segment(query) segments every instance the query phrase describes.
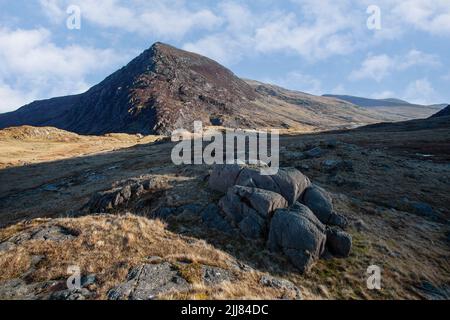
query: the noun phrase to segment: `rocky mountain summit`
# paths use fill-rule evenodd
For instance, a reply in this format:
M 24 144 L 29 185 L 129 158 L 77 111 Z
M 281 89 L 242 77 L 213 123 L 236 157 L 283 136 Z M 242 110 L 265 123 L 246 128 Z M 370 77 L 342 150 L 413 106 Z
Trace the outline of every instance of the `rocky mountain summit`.
M 332 98 L 318 97 L 255 82 L 241 80 L 229 70 L 211 59 L 161 43 L 157 43 L 134 59 L 127 65 L 109 76 L 103 81 L 82 94 L 37 101 L 23 107 L 16 111 L 0 115 L 0 128 L 25 125 L 38 126 L 51 126 L 80 134 L 91 134 L 95 135 L 111 133 L 167 134 L 178 128 L 191 129 L 194 120 L 201 120 L 205 125 L 246 128 L 263 128 L 270 127 L 303 130 L 307 131 L 349 127 L 376 122 L 403 119 L 396 116 L 389 116 L 354 106 L 353 104 Z

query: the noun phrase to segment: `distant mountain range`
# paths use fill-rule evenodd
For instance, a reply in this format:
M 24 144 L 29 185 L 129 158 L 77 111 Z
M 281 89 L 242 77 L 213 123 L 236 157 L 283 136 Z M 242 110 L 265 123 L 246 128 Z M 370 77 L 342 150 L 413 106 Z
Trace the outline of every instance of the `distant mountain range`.
M 323 97 L 335 98 L 344 101 L 366 108 L 370 108 L 371 110 L 375 110 L 385 114 L 403 116 L 411 118 L 426 118 L 432 115 L 446 106 L 446 104 L 426 105 L 413 104 L 403 100 L 394 98 L 384 99 L 373 99 L 347 95 L 334 95 L 328 94 Z
M 161 43 L 156 43 L 124 67 L 82 94 L 37 101 L 22 107 L 16 111 L 0 115 L 0 128 L 25 125 L 38 126 L 50 126 L 80 134 L 130 133 L 153 134 L 168 134 L 178 128 L 191 129 L 194 120 L 201 120 L 206 125 L 247 128 L 271 127 L 307 131 L 348 128 L 385 121 L 398 121 L 424 116 L 424 109 L 418 114 L 388 112 L 361 107 L 357 105 L 368 106 L 370 99 L 347 100 L 340 96 L 319 97 L 250 80 L 244 80 L 235 76 L 232 72 L 211 59 Z M 405 102 L 389 99 L 383 103 L 397 106 Z M 427 117 L 436 112 L 430 112 Z

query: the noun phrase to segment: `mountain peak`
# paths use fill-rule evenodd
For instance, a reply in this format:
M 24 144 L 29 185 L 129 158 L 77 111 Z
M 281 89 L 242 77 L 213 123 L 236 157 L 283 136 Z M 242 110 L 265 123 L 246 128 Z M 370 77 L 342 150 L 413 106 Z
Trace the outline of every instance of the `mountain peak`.
M 59 98 L 55 101 L 48 100 L 35 102 L 22 108 L 20 112 L 0 117 L 0 127 L 25 124 L 34 125 L 51 125 L 66 130 L 83 134 L 99 134 L 115 132 L 154 134 L 167 134 L 178 128 L 190 128 L 196 119 L 207 124 L 214 122 L 227 125 L 231 127 L 253 126 L 249 116 L 243 110 L 250 111 L 257 94 L 249 85 L 237 77 L 232 72 L 211 59 L 159 42 L 157 42 L 121 69 L 111 75 L 85 93 L 69 99 L 67 97 Z M 43 116 L 37 116 L 38 110 L 48 110 Z M 49 104 L 59 107 L 50 109 Z

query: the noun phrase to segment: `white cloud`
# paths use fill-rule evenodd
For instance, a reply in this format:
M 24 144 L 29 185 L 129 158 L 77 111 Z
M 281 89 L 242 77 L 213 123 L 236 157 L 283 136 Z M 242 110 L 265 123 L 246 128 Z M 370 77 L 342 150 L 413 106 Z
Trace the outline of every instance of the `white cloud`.
M 312 94 L 319 95 L 323 94 L 322 84 L 320 80 L 312 76 L 296 71 L 292 71 L 287 74 L 283 77 L 274 79 L 268 78 L 262 80 L 263 82 L 268 83 L 274 84 L 288 89 L 301 91 Z
M 404 24 L 412 26 L 418 30 L 424 31 L 432 34 L 450 36 L 450 4 L 448 0 L 435 0 L 431 1 L 425 0 L 396 0 L 391 11 L 393 16 L 395 17 Z
M 61 21 L 65 16 L 65 11 L 61 5 L 61 1 L 59 0 L 39 0 L 39 5 L 40 3 L 41 8 L 45 14 L 53 23 L 57 23 Z
M 329 94 L 338 95 L 344 95 L 348 93 L 348 92 L 343 84 L 339 84 L 331 90 L 330 89 Z
M 438 56 L 421 52 L 417 50 L 410 50 L 405 56 L 397 56 L 391 57 L 385 54 L 377 55 L 369 54 L 367 58 L 362 63 L 359 69 L 352 71 L 349 77 L 350 80 L 372 79 L 378 82 L 381 81 L 395 71 L 403 71 L 412 67 L 422 66 L 423 67 L 438 67 L 441 63 Z
M 385 54 L 380 55 L 369 55 L 363 62 L 359 70 L 354 70 L 350 75 L 350 80 L 373 79 L 378 82 L 379 82 L 383 79 L 388 75 L 389 75 L 395 64 L 394 60 Z
M 386 91 L 377 92 L 371 95 L 371 98 L 376 99 L 386 99 L 396 97 L 396 93 L 390 90 L 384 90 Z
M 46 29 L 30 29 L 26 30 L 20 29 L 12 30 L 4 28 L 0 28 L 0 79 L 0 91 L 2 99 L 0 99 L 0 112 L 9 111 L 18 107 L 25 103 L 37 99 L 47 98 L 60 95 L 79 93 L 87 89 L 88 85 L 86 78 L 89 74 L 108 70 L 113 66 L 119 64 L 123 59 L 111 50 L 102 50 L 74 45 L 62 47 L 55 45 L 51 39 L 51 33 Z
M 33 100 L 33 94 L 28 92 L 23 92 L 19 90 L 15 90 L 8 85 L 0 82 L 0 113 L 9 112 L 7 111 L 12 111 L 12 107 L 16 107 L 24 105 L 29 102 Z
M 297 5 L 298 10 L 291 12 L 276 10 L 262 13 L 249 10 L 246 5 L 227 2 L 221 5 L 223 22 L 221 30 L 185 44 L 185 48 L 205 55 L 209 55 L 223 63 L 227 61 L 239 60 L 228 55 L 251 56 L 258 54 L 283 53 L 294 54 L 311 61 L 324 59 L 334 55 L 342 55 L 350 53 L 357 49 L 359 45 L 357 39 L 365 29 L 360 27 L 365 25 L 365 13 L 355 17 L 355 10 L 349 1 L 321 1 L 306 0 L 302 1 L 294 1 Z M 213 55 L 219 51 L 221 55 Z
M 441 100 L 439 96 L 428 79 L 424 78 L 413 81 L 409 84 L 405 90 L 402 98 L 412 103 L 428 105 L 430 104 L 437 103 Z
M 203 9 L 193 10 L 189 9 L 184 1 L 172 1 L 154 0 L 150 1 L 134 0 L 125 1 L 113 0 L 40 0 L 42 9 L 49 15 L 54 17 L 61 18 L 59 13 L 64 12 L 68 5 L 76 5 L 80 7 L 82 20 L 103 28 L 112 28 L 119 32 L 125 32 L 148 36 L 152 35 L 166 39 L 177 39 L 182 37 L 193 30 L 200 29 L 209 30 L 220 25 L 221 19 L 208 9 Z

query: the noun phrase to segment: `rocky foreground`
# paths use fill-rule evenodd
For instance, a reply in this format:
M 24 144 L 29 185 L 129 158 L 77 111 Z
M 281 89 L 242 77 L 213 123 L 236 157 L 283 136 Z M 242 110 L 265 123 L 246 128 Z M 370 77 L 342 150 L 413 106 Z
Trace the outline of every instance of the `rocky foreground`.
M 1 170 L 0 180 L 15 182 L 1 185 L 0 220 L 3 227 L 0 231 L 0 298 L 12 299 L 212 299 L 235 298 L 300 299 L 367 299 L 382 298 L 443 299 L 449 297 L 449 236 L 448 185 L 449 177 L 449 129 L 442 128 L 417 132 L 385 132 L 364 131 L 302 136 L 284 136 L 281 141 L 282 168 L 276 177 L 261 177 L 255 167 L 174 166 L 170 164 L 171 142 L 142 145 L 109 153 Z M 367 268 L 377 264 L 382 270 L 382 290 L 367 289 Z M 66 283 L 72 266 L 78 266 L 81 274 L 81 290 L 68 290 Z

